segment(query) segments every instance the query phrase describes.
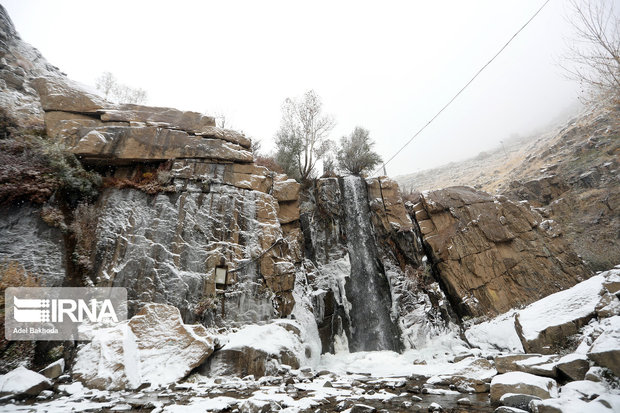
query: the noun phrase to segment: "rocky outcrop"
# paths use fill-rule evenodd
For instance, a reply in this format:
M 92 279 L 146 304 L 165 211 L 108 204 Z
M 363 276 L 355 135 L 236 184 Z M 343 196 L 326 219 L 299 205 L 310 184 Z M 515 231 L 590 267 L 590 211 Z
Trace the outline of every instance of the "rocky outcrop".
M 32 79 L 42 76 L 63 77 L 59 69 L 47 62 L 38 50 L 21 40 L 13 24 L 4 7 L 0 4 L 0 106 L 6 114 L 15 120 L 20 126 L 30 128 L 34 127 L 38 128 L 43 126 L 44 113 L 37 93 L 33 88 Z
M 250 141 L 241 134 L 233 131 L 215 128 L 214 118 L 194 112 L 183 112 L 172 108 L 152 107 L 129 104 L 116 105 L 106 101 L 80 84 L 61 77 L 39 77 L 32 82 L 40 97 L 42 106 L 46 113 L 46 126 L 48 134 L 67 146 L 69 150 L 86 162 L 103 162 L 107 164 L 129 164 L 133 162 L 158 161 L 182 158 L 207 159 L 229 162 L 245 163 L 252 162 L 252 155 L 249 151 Z
M 183 112 L 176 109 L 123 104 L 118 105 L 107 102 L 80 85 L 63 78 L 41 77 L 33 81 L 44 107 L 47 133 L 86 164 L 106 169 L 106 186 L 91 212 L 95 230 L 83 236 L 92 240 L 81 258 L 82 265 L 90 270 L 90 279 L 99 285 L 122 286 L 129 288 L 130 313 L 138 308 L 140 302 L 154 301 L 172 304 L 180 309 L 185 320 L 224 323 L 233 320 L 237 324 L 267 320 L 275 316 L 289 314 L 294 304 L 292 293 L 295 275 L 295 263 L 301 261 L 299 220 L 298 183 L 252 163 L 251 142 L 240 133 L 215 127 L 213 118 L 194 112 Z M 215 270 L 223 262 L 230 272 L 227 281 L 216 289 Z M 147 189 L 136 184 L 151 179 Z
M 214 342 L 202 325 L 184 325 L 179 312 L 175 307 L 161 304 L 146 304 L 139 313 L 127 322 L 114 327 L 93 331 L 93 340 L 79 350 L 73 370 L 74 375 L 88 387 L 103 389 L 134 389 L 145 383 L 155 386 L 164 386 L 177 381 L 184 377 L 194 368 L 201 364 L 214 351 Z
M 524 348 L 528 352 L 548 354 L 558 351 L 567 345 L 567 338 L 575 334 L 592 319 L 596 317 L 596 308 L 606 290 L 603 284 L 607 279 L 616 279 L 615 272 L 607 272 L 595 276 L 569 289 L 548 296 L 519 311 L 515 317 L 516 329 Z
M 552 293 L 571 286 L 590 273 L 582 262 L 553 230 L 553 223 L 547 222 L 537 213 L 525 204 L 512 202 L 503 197 L 495 197 L 469 187 L 453 187 L 422 194 L 419 202 L 412 206 L 411 213 L 417 222 L 431 260 L 449 298 L 461 316 L 475 316 L 500 314 L 512 308 L 527 304 Z

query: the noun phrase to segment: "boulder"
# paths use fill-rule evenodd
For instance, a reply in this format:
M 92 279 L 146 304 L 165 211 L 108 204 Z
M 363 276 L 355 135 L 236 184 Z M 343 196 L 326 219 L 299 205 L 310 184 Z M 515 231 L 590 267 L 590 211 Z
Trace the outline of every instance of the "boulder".
M 203 130 L 216 126 L 214 118 L 210 116 L 206 116 L 196 112 L 182 111 L 176 109 L 164 107 L 155 107 L 132 104 L 122 104 L 117 107 L 100 110 L 99 113 L 102 121 L 107 122 L 127 122 L 144 123 L 148 125 L 157 126 L 173 129 L 178 129 L 192 133 L 199 133 Z
M 494 413 L 527 413 L 528 411 L 529 410 L 524 410 L 519 408 L 506 406 L 498 406 L 494 411 Z
M 421 194 L 420 202 L 412 207 L 411 217 L 416 220 L 425 243 L 451 302 L 456 303 L 456 311 L 462 316 L 498 315 L 516 307 L 526 305 L 554 292 L 571 287 L 584 275 L 590 273 L 578 256 L 572 252 L 562 238 L 551 234 L 540 226 L 543 218 L 525 204 L 512 202 L 501 196 L 495 197 L 469 187 L 453 187 L 445 189 Z
M 350 409 L 350 413 L 373 413 L 377 411 L 374 407 L 362 404 L 356 404 Z
M 573 353 L 574 354 L 569 354 L 563 357 L 557 362 L 556 366 L 559 371 L 570 379 L 575 381 L 584 380 L 586 374 L 590 367 L 590 363 L 585 355 Z
M 558 390 L 556 381 L 552 379 L 536 376 L 528 373 L 518 372 L 512 372 L 501 374 L 494 377 L 491 382 L 490 397 L 492 403 L 498 403 L 503 395 L 508 393 L 525 394 L 535 396 L 544 399 L 554 397 L 558 397 Z
M 209 337 L 204 327 L 200 325 L 185 325 L 177 308 L 169 305 L 149 303 L 145 305 L 139 313 L 126 322 L 114 327 L 95 331 L 92 341 L 81 348 L 77 355 L 73 371 L 74 375 L 88 387 L 113 390 L 134 389 L 145 383 L 149 383 L 154 386 L 166 386 L 183 378 L 193 369 L 202 363 L 214 350 L 213 338 Z
M 576 333 L 595 316 L 595 308 L 599 300 L 605 278 L 605 274 L 600 274 L 578 284 L 571 288 L 548 296 L 519 311 L 515 320 L 516 330 L 526 351 L 547 354 L 554 353 L 566 346 L 566 338 Z
M 613 371 L 616 376 L 620 376 L 620 316 L 615 316 L 608 319 L 608 324 L 605 330 L 593 343 L 588 353 L 588 357 L 600 366 L 608 368 Z
M 63 374 L 65 367 L 65 359 L 59 359 L 38 372 L 41 374 L 50 379 L 54 379 L 58 377 Z
M 505 355 L 499 355 L 494 357 L 495 367 L 498 373 L 502 374 L 513 371 L 524 371 L 516 364 L 521 361 L 540 357 L 540 354 L 507 354 Z
M 20 396 L 36 396 L 42 391 L 51 388 L 52 384 L 50 380 L 43 375 L 27 369 L 24 367 L 20 366 L 4 375 L 0 376 L 0 395 L 12 394 Z
M 107 127 L 85 128 L 80 129 L 80 137 L 76 145 L 70 148 L 71 152 L 87 161 L 104 161 L 108 163 L 129 163 L 139 161 L 159 161 L 177 158 L 190 158 L 209 159 L 236 162 L 252 162 L 252 153 L 237 145 L 217 139 L 204 139 L 189 135 L 182 131 L 152 127 Z
M 236 332 L 227 336 L 228 341 L 221 349 L 216 351 L 200 369 L 201 374 L 212 376 L 232 376 L 243 377 L 253 374 L 255 378 L 276 374 L 282 364 L 295 368 L 299 368 L 299 359 L 297 355 L 304 351 L 299 334 L 299 329 L 288 329 L 284 326 L 273 323 L 264 325 L 247 325 Z
M 503 406 L 511 407 L 527 411 L 529 403 L 533 400 L 541 400 L 541 398 L 533 395 L 527 394 L 523 394 L 507 393 L 500 397 L 499 403 Z
M 106 101 L 94 92 L 89 91 L 87 87 L 65 77 L 38 77 L 30 82 L 39 95 L 42 107 L 46 111 L 58 111 L 80 113 L 90 113 L 94 114 L 105 108 L 110 108 L 114 106 L 112 103 Z
M 542 356 L 530 358 L 519 361 L 516 362 L 517 370 L 536 375 L 554 378 L 557 378 L 557 371 L 556 364 L 560 356 L 553 355 L 551 356 Z

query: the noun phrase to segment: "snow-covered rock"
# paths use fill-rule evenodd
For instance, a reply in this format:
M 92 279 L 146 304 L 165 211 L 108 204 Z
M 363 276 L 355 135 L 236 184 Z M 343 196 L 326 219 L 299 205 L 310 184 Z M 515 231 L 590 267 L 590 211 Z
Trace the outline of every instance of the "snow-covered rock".
M 556 366 L 559 371 L 570 378 L 572 380 L 583 380 L 587 372 L 590 367 L 588 359 L 585 355 L 572 353 L 567 355 L 563 357 L 557 362 Z
M 128 322 L 107 329 L 95 330 L 93 340 L 79 350 L 73 370 L 74 374 L 89 387 L 112 389 L 136 388 L 145 382 L 155 386 L 168 385 L 184 377 L 194 368 L 201 364 L 214 350 L 213 340 L 201 325 L 184 325 L 178 309 L 170 305 L 150 303 L 144 306 L 142 310 Z
M 620 316 L 614 316 L 607 320 L 608 327 L 594 342 L 588 353 L 588 357 L 594 361 L 599 365 L 610 369 L 618 376 L 620 376 Z
M 586 401 L 578 399 L 564 398 L 542 400 L 540 401 L 533 401 L 530 405 L 530 409 L 532 413 L 582 413 L 586 412 L 591 413 L 614 413 L 620 411 L 620 396 L 607 394 L 590 401 Z
M 0 376 L 0 394 L 11 394 L 32 396 L 36 396 L 42 391 L 51 387 L 51 383 L 50 380 L 41 374 L 32 371 L 20 366 L 4 375 Z
M 64 372 L 65 366 L 65 359 L 59 359 L 38 372 L 48 378 L 53 379 L 57 378 Z
M 276 374 L 281 364 L 289 365 L 293 368 L 299 368 L 299 354 L 305 351 L 300 338 L 300 331 L 296 324 L 291 322 L 275 323 L 263 325 L 248 325 L 226 337 L 228 341 L 221 349 L 215 352 L 202 369 L 201 373 L 211 376 L 221 376 L 234 375 L 240 377 L 251 375 L 258 377 Z
M 606 280 L 606 276 L 611 275 L 611 271 L 592 277 L 566 290 L 548 296 L 530 305 L 518 312 L 515 323 L 524 348 L 528 352 L 535 352 L 546 354 L 552 353 L 555 347 L 561 347 L 566 337 L 577 333 L 579 329 L 595 316 L 595 309 L 599 301 L 604 288 L 603 284 Z
M 499 401 L 501 405 L 514 408 L 521 409 L 527 411 L 529 403 L 533 400 L 541 400 L 539 397 L 527 394 L 506 393 L 501 397 Z
M 558 396 L 558 390 L 556 381 L 552 379 L 533 375 L 528 373 L 520 372 L 512 372 L 501 374 L 494 377 L 491 382 L 491 388 L 490 392 L 491 402 L 497 403 L 504 394 L 508 393 L 527 394 L 539 397 L 545 399 Z

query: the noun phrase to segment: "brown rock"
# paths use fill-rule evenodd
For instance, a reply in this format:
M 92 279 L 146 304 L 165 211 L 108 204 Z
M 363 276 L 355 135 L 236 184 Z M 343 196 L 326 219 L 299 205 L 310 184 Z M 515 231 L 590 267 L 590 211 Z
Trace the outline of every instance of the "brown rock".
M 257 377 L 276 374 L 280 364 L 286 364 L 295 369 L 299 368 L 299 361 L 295 355 L 295 347 L 301 345 L 298 333 L 283 326 L 274 324 L 261 325 L 263 326 L 254 325 L 246 326 L 239 331 L 229 336 L 229 342 L 220 350 L 216 351 L 200 369 L 200 373 L 212 376 L 226 376 L 231 375 L 239 377 L 250 375 Z M 278 337 L 278 341 L 265 346 L 259 341 L 253 344 L 248 343 L 245 337 L 249 335 L 259 337 L 263 335 L 274 337 Z
M 297 201 L 299 198 L 300 184 L 293 179 L 284 179 L 280 175 L 278 180 L 277 178 L 273 185 L 273 189 L 272 194 L 279 202 L 290 201 Z
M 511 202 L 504 197 L 495 198 L 488 194 L 468 187 L 454 187 L 422 194 L 420 204 L 413 206 L 413 216 L 421 218 L 418 222 L 424 241 L 430 249 L 440 277 L 452 302 L 457 303 L 456 310 L 462 315 L 475 316 L 499 314 L 518 306 L 528 304 L 547 295 L 574 285 L 582 275 L 591 273 L 560 237 L 553 237 L 538 226 L 543 218 L 524 205 Z
M 95 94 L 90 92 L 82 85 L 67 78 L 57 77 L 40 77 L 31 81 L 31 84 L 40 96 L 41 105 L 45 111 L 59 111 L 81 113 L 95 113 L 101 109 L 114 107 L 114 105 Z
M 60 376 L 64 372 L 65 364 L 64 359 L 59 359 L 38 372 L 41 374 L 50 379 L 54 379 Z
M 77 144 L 81 136 L 79 131 L 83 128 L 93 128 L 105 126 L 129 126 L 129 123 L 123 122 L 117 122 L 105 123 L 100 121 L 98 117 L 85 115 L 82 114 L 56 111 L 45 112 L 45 121 L 46 133 L 49 137 L 57 140 L 63 143 L 67 146 L 73 146 Z
M 291 202 L 283 202 L 279 203 L 279 207 L 278 218 L 281 224 L 287 224 L 300 219 L 299 201 L 293 201 Z
M 205 129 L 215 126 L 215 121 L 213 117 L 203 115 L 196 112 L 181 111 L 176 109 L 163 107 L 154 107 L 131 104 L 122 104 L 115 108 L 103 110 L 100 110 L 101 120 L 105 122 L 115 121 L 130 122 L 141 122 L 150 125 L 182 130 L 187 132 L 198 133 Z
M 556 381 L 550 378 L 545 378 L 522 372 L 510 372 L 512 373 L 501 374 L 494 377 L 491 382 L 490 397 L 492 403 L 498 403 L 502 396 L 507 393 L 532 395 L 542 399 L 546 399 L 558 396 L 558 390 Z
M 616 376 L 620 376 L 620 315 L 610 319 L 616 322 L 612 324 L 612 326 L 603 332 L 594 342 L 588 353 L 588 357 L 600 366 L 610 369 Z
M 513 371 L 522 371 L 517 364 L 520 361 L 540 357 L 540 354 L 510 354 L 506 355 L 499 355 L 494 357 L 495 367 L 498 373 L 502 374 Z
M 588 371 L 590 367 L 590 363 L 585 355 L 577 354 L 569 354 L 558 361 L 557 365 L 557 369 L 562 373 L 574 381 L 584 380 L 585 376 Z
M 412 230 L 413 224 L 405 208 L 400 192 L 399 188 L 396 182 L 386 177 L 367 179 L 368 195 L 372 210 L 378 209 L 383 211 L 381 225 L 387 230 L 391 230 L 408 231 Z
M 250 149 L 251 147 L 251 140 L 245 137 L 245 135 L 239 132 L 232 130 L 228 129 L 224 129 L 213 126 L 205 126 L 198 132 L 196 134 L 204 137 L 221 139 L 229 142 L 237 144 L 245 148 Z
M 103 127 L 101 128 L 85 128 L 80 131 L 82 136 L 76 145 L 70 149 L 72 153 L 81 157 L 86 161 L 102 161 L 114 163 L 125 163 L 139 161 L 165 160 L 179 158 L 199 158 L 238 162 L 252 162 L 252 154 L 238 146 L 224 141 L 211 139 L 202 139 L 189 136 L 186 132 L 152 127 Z

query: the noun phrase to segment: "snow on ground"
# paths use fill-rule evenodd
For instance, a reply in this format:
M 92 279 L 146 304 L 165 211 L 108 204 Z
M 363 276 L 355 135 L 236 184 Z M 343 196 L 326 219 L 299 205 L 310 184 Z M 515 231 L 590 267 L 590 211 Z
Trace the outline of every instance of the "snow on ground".
M 400 354 L 390 351 L 361 352 L 351 353 L 323 354 L 318 369 L 327 370 L 336 374 L 355 373 L 369 375 L 373 377 L 403 377 L 413 375 L 435 376 L 440 375 L 460 375 L 476 379 L 482 379 L 493 376 L 496 372 L 494 368 L 485 369 L 472 363 L 477 359 L 473 356 L 453 364 L 454 355 L 470 351 L 460 339 L 453 335 L 434 337 L 428 346 L 420 349 L 408 350 Z
M 563 324 L 573 320 L 594 314 L 596 305 L 600 302 L 604 282 L 620 281 L 620 267 L 596 275 L 568 289 L 550 295 L 535 302 L 520 310 L 512 310 L 487 321 L 478 324 L 466 323 L 465 336 L 472 345 L 478 347 L 485 353 L 495 353 L 500 352 L 523 353 L 524 350 L 515 329 L 514 319 L 517 314 L 522 325 L 524 337 L 529 340 L 536 339 L 541 331 L 551 326 Z M 584 336 L 591 336 L 595 329 L 620 331 L 620 329 L 609 325 L 608 319 L 602 321 L 594 320 L 584 330 Z M 592 343 L 588 341 L 578 352 L 586 353 Z M 611 334 L 610 345 L 618 347 L 618 337 L 614 338 Z
M 264 325 L 247 325 L 236 332 L 228 335 L 228 342 L 223 349 L 234 349 L 239 350 L 245 347 L 251 347 L 271 355 L 278 355 L 283 350 L 287 350 L 296 349 L 295 354 L 299 353 L 300 341 L 291 333 L 283 327 L 277 324 L 268 324 Z
M 470 327 L 465 332 L 465 336 L 472 345 L 478 347 L 485 352 L 490 353 L 495 353 L 505 351 L 513 353 L 523 353 L 524 350 L 515 329 L 514 318 L 516 310 L 512 310 L 493 319 Z
M 211 398 L 192 397 L 187 405 L 174 405 L 166 406 L 162 411 L 166 413 L 191 413 L 196 412 L 219 411 L 224 410 L 234 405 L 238 402 L 238 399 L 224 396 L 220 396 Z

